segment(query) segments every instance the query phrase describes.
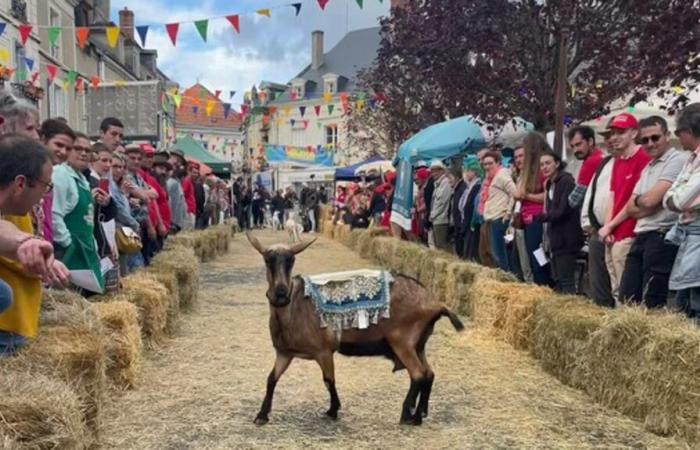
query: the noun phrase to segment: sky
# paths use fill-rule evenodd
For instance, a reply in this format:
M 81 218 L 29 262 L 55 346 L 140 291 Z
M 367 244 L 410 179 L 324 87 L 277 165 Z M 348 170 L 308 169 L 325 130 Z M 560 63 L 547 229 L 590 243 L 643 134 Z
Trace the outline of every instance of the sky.
M 126 7 L 135 12 L 135 25 L 150 25 L 145 47 L 158 50 L 158 67 L 183 89 L 200 82 L 211 91 L 222 90 L 222 100 L 228 101 L 229 91 L 237 91 L 232 101 L 235 110 L 239 108 L 244 92 L 263 81 L 287 83 L 311 61 L 311 32 L 318 29 L 324 31 L 324 51 L 328 52 L 348 31 L 377 26 L 379 17 L 389 15 L 390 0 L 364 0 L 364 6 L 361 10 L 355 0 L 330 0 L 322 12 L 316 0 L 134 0 L 111 0 L 111 19 L 118 24 L 118 11 Z M 180 25 L 176 44 L 174 48 L 162 24 L 189 21 Z M 207 42 L 204 44 L 192 21 L 220 17 L 209 21 Z M 225 15 L 240 14 L 240 34 L 236 34 Z M 263 8 L 271 9 L 271 19 L 254 12 Z M 295 8 L 289 5 L 296 2 L 303 3 L 299 16 L 295 18 Z

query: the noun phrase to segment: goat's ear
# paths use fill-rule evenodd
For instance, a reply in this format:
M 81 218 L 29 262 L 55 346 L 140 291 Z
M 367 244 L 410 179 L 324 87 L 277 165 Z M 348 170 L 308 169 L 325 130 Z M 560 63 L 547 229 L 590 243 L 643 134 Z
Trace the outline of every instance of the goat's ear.
M 315 237 L 313 240 L 306 242 L 301 242 L 297 243 L 290 247 L 290 249 L 294 254 L 298 254 L 302 252 L 317 240 L 316 239 Z
M 265 249 L 256 237 L 249 231 L 245 233 L 248 240 L 255 249 L 262 255 L 264 255 L 266 250 Z

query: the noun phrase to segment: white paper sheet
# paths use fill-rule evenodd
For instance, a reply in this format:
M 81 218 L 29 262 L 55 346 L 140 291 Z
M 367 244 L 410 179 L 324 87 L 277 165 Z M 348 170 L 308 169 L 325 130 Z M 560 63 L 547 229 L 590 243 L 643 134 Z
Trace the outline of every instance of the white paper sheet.
M 110 258 L 108 257 L 104 257 L 100 262 L 101 272 L 103 275 L 107 273 L 110 270 L 114 268 L 114 264 Z
M 549 260 L 546 255 L 543 249 L 539 248 L 533 252 L 533 255 L 536 259 L 539 265 L 543 267 L 549 263 Z
M 116 223 L 114 219 L 110 221 L 101 223 L 104 233 L 105 237 L 108 243 L 112 249 L 117 249 L 116 238 Z
M 100 285 L 94 273 L 90 270 L 74 270 L 70 272 L 70 281 L 78 287 L 97 293 L 103 293 L 103 290 Z

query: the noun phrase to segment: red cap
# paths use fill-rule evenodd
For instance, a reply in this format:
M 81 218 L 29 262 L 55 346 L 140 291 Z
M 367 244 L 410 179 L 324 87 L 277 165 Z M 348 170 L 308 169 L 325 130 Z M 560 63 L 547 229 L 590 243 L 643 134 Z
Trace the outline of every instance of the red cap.
M 199 169 L 200 169 L 200 164 L 197 162 L 189 162 L 188 165 L 188 167 Z
M 142 152 L 144 156 L 148 157 L 152 157 L 155 153 L 155 149 L 149 144 L 141 144 L 140 147 Z
M 419 168 L 416 172 L 416 176 L 419 180 L 423 181 L 428 179 L 430 177 L 430 173 L 429 169 L 422 167 L 424 168 Z
M 632 114 L 626 113 L 621 113 L 613 118 L 609 124 L 608 123 L 607 129 L 624 129 L 622 130 L 631 129 L 638 129 L 639 125 L 637 120 Z
M 386 172 L 384 176 L 385 180 L 390 183 L 396 178 L 396 173 L 393 171 L 389 171 L 391 172 Z
M 384 184 L 381 184 L 375 188 L 375 193 L 381 194 L 385 192 L 386 189 Z

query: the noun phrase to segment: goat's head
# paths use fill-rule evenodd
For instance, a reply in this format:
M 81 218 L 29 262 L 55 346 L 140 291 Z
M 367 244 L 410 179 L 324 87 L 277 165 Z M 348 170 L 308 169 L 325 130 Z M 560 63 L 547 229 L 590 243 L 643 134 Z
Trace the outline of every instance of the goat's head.
M 265 248 L 253 234 L 247 231 L 246 235 L 252 246 L 262 255 L 265 262 L 268 284 L 266 295 L 271 305 L 275 307 L 282 307 L 286 306 L 291 302 L 292 296 L 292 270 L 295 260 L 295 255 L 302 252 L 313 243 L 316 239 L 306 242 L 300 242 L 291 246 L 278 244 Z

